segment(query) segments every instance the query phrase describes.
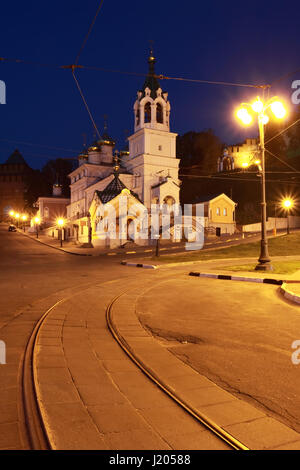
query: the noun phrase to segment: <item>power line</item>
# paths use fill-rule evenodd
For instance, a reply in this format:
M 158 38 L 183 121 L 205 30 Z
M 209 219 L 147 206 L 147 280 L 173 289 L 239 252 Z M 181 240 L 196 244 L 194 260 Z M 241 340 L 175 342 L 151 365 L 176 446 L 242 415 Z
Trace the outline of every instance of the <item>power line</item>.
M 104 0 L 101 0 L 95 15 L 90 26 L 87 34 L 83 41 L 83 42 L 79 51 L 76 58 L 75 63 L 77 66 L 78 61 L 83 49 L 84 48 L 87 41 L 95 23 L 97 17 L 101 9 Z
M 225 180 L 241 182 L 246 181 L 257 183 L 260 183 L 260 179 L 254 180 L 256 179 L 250 178 L 240 178 L 222 177 L 210 175 L 205 176 L 203 175 L 188 175 L 182 174 L 178 176 L 180 177 L 178 178 L 184 177 L 199 178 L 221 180 Z M 287 181 L 281 180 L 266 180 L 266 182 L 274 183 L 289 184 L 295 184 L 299 185 L 300 181 L 296 182 Z
M 0 142 L 14 143 L 16 144 L 32 146 L 54 150 L 72 152 L 78 152 L 78 150 L 73 149 L 69 149 L 58 147 L 49 146 L 31 143 L 22 141 L 18 141 L 6 139 L 0 139 Z
M 100 140 L 101 138 L 101 136 L 99 132 L 97 127 L 90 110 L 84 96 L 79 84 L 75 76 L 74 70 L 72 68 L 72 74 L 78 89 L 83 101 L 88 112 L 90 118 L 92 122 L 94 128 L 99 138 Z
M 298 119 L 293 123 L 286 128 L 281 131 L 277 134 L 272 137 L 265 142 L 265 144 L 269 143 L 270 142 L 285 132 L 299 122 L 300 122 L 300 118 Z
M 291 169 L 295 171 L 293 172 L 300 173 L 300 171 L 296 169 L 292 166 L 290 165 L 286 162 L 281 159 L 276 155 L 266 148 L 265 149 L 270 155 L 274 157 L 278 160 L 283 164 L 290 168 Z
M 101 71 L 107 73 L 113 73 L 145 77 L 149 74 L 146 73 L 132 72 L 115 69 L 108 69 L 100 67 L 94 66 L 79 65 L 78 63 L 63 65 L 42 63 L 20 59 L 17 59 L 0 57 L 0 61 L 12 62 L 43 67 L 49 67 L 59 69 L 73 69 L 79 68 L 83 70 Z M 266 89 L 271 86 L 268 84 L 248 84 L 231 82 L 206 80 L 185 78 L 183 77 L 174 77 L 161 74 L 155 74 L 154 77 L 161 80 L 171 80 L 189 82 L 193 83 L 206 84 L 226 86 L 247 87 L 261 89 Z

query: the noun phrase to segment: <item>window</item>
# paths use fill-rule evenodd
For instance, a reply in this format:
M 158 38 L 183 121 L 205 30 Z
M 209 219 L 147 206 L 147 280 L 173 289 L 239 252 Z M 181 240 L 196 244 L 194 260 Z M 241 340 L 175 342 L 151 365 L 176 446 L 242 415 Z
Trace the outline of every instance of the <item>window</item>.
M 159 145 L 158 148 L 159 151 L 163 150 L 162 149 L 162 145 Z
M 161 104 L 159 103 L 157 103 L 156 112 L 156 119 L 157 123 L 163 123 L 163 109 Z
M 148 102 L 145 104 L 144 111 L 144 122 L 146 123 L 150 123 L 151 121 L 151 106 L 150 102 Z
M 216 212 L 217 215 L 220 215 L 220 209 L 221 208 L 217 207 Z
M 46 207 L 44 209 L 44 218 L 49 218 L 49 209 L 50 208 Z
M 136 124 L 139 125 L 140 123 L 140 110 L 138 107 L 136 115 Z
M 223 211 L 223 215 L 226 216 L 227 216 L 227 208 L 224 208 Z

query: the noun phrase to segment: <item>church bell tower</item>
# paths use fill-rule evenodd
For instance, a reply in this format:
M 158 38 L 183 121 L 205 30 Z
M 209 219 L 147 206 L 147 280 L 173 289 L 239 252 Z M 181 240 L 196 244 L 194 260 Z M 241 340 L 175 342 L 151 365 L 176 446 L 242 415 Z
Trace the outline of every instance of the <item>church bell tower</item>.
M 176 133 L 170 132 L 170 103 L 168 99 L 168 93 L 162 90 L 155 71 L 155 57 L 151 49 L 148 61 L 148 73 L 142 88 L 137 93 L 137 98 L 134 104 L 134 134 L 129 137 L 129 155 L 125 160 L 127 169 L 131 171 L 136 177 L 136 186 L 135 190 L 146 207 L 150 208 L 151 203 L 164 203 L 166 198 L 179 204 L 179 186 L 178 173 L 179 159 L 176 159 Z

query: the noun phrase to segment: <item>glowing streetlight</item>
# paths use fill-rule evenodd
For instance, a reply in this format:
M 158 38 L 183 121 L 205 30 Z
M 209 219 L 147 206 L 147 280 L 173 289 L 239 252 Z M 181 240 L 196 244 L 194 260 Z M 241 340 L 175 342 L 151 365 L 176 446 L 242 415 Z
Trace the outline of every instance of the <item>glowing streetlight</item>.
M 291 199 L 287 199 L 289 198 L 282 200 L 282 207 L 286 210 L 287 214 L 287 234 L 291 233 L 290 232 L 289 219 L 289 212 L 292 207 L 293 207 L 294 203 L 295 202 Z
M 62 248 L 63 244 L 63 229 L 65 222 L 66 221 L 62 218 L 58 218 L 56 222 L 59 229 L 60 239 L 60 245 Z
M 261 189 L 262 197 L 261 208 L 262 206 L 261 215 L 261 250 L 257 265 L 255 269 L 264 271 L 272 269 L 271 262 L 268 251 L 268 245 L 266 225 L 266 201 L 265 178 L 265 157 L 264 134 L 264 127 L 269 121 L 270 116 L 266 113 L 270 109 L 275 117 L 278 119 L 282 119 L 286 114 L 285 108 L 282 102 L 276 97 L 274 97 L 266 101 L 266 102 L 258 97 L 252 104 L 248 103 L 242 103 L 240 108 L 236 113 L 236 115 L 241 122 L 245 125 L 251 124 L 253 118 L 249 111 L 256 113 L 259 131 L 260 143 L 260 151 L 261 155 L 260 162 L 256 163 L 259 167 L 261 175 Z

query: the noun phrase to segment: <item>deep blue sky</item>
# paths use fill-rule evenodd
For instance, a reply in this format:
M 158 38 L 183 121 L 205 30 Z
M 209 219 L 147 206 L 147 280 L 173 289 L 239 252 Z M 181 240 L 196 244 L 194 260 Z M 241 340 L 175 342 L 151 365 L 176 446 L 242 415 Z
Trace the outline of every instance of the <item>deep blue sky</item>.
M 300 67 L 300 5 L 296 2 L 254 1 L 250 2 L 230 1 L 165 0 L 148 2 L 133 0 L 105 0 L 88 41 L 79 60 L 81 64 L 131 72 L 146 73 L 150 38 L 154 41 L 154 53 L 157 58 L 156 71 L 170 76 L 247 83 L 268 83 Z M 0 61 L 0 79 L 5 81 L 7 88 L 7 105 L 0 105 L 0 162 L 4 161 L 17 146 L 31 166 L 38 168 L 50 158 L 73 156 L 82 149 L 83 133 L 87 134 L 88 144 L 94 139 L 92 126 L 70 71 Z M 99 4 L 99 0 L 64 0 L 47 2 L 29 1 L 1 2 L 0 57 L 63 65 L 73 63 Z M 255 136 L 255 128 L 243 132 L 233 118 L 234 105 L 255 97 L 255 90 L 172 81 L 161 81 L 162 88 L 168 92 L 171 105 L 171 130 L 180 134 L 190 130 L 213 128 L 223 141 L 229 144 L 248 136 Z M 77 76 L 100 131 L 103 129 L 103 115 L 107 114 L 109 131 L 120 149 L 124 142 L 124 129 L 133 132 L 133 105 L 137 90 L 143 85 L 144 77 L 78 70 Z M 272 94 L 281 93 L 289 100 L 291 80 L 300 78 L 300 72 L 272 88 Z M 60 147 L 66 150 L 57 151 L 41 146 Z M 36 144 L 32 146 L 3 140 L 26 142 Z

